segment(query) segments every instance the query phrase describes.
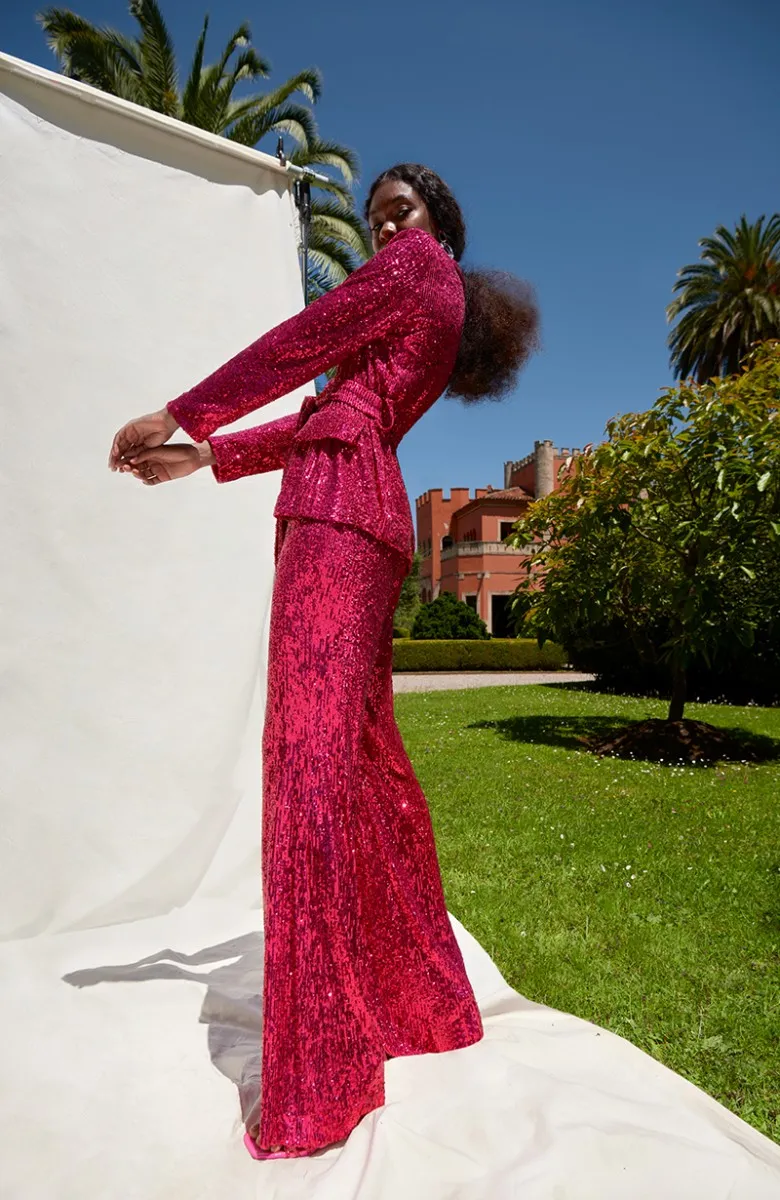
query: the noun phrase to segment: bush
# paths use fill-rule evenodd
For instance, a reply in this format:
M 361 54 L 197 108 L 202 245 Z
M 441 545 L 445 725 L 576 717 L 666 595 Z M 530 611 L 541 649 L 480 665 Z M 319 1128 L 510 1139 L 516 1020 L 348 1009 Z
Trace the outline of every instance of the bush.
M 648 412 L 627 412 L 607 423 L 608 440 L 574 459 L 574 470 L 556 491 L 532 503 L 508 540 L 516 546 L 532 543 L 537 546 L 511 609 L 542 642 L 549 636 L 578 654 L 577 662 L 594 667 L 593 650 L 618 678 L 640 658 L 646 683 L 663 671 L 670 721 L 682 721 L 687 697 L 705 676 L 716 689 L 735 684 L 776 688 L 780 626 L 777 616 L 780 575 L 780 340 L 761 343 L 749 356 L 740 374 L 666 389 Z
M 428 640 L 437 639 L 489 639 L 490 635 L 484 622 L 464 601 L 459 601 L 453 593 L 443 591 L 436 599 L 421 606 L 417 612 L 411 631 L 411 638 Z
M 566 655 L 560 647 L 548 642 L 541 650 L 533 639 L 504 639 L 492 638 L 488 640 L 476 639 L 428 640 L 414 639 L 393 641 L 393 671 L 466 671 L 559 670 L 567 663 Z

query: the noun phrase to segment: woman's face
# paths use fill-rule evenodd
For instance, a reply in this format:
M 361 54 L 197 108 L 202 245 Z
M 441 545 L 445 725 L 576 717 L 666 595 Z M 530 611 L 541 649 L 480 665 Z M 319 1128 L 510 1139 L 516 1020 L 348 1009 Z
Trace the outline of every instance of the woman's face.
M 437 237 L 437 232 L 427 207 L 421 196 L 410 184 L 395 180 L 387 180 L 378 186 L 371 200 L 368 218 L 373 250 L 376 254 L 399 230 L 412 227 L 422 228 Z

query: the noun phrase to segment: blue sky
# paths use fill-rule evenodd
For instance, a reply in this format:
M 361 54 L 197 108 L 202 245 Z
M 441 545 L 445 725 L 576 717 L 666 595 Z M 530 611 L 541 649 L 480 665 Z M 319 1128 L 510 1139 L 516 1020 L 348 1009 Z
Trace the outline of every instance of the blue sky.
M 411 500 L 429 487 L 503 485 L 503 461 L 524 456 L 539 437 L 570 447 L 599 439 L 610 415 L 649 406 L 669 377 L 665 311 L 678 268 L 699 256 L 698 239 L 722 225 L 780 210 L 779 100 L 777 62 L 780 7 L 772 0 L 485 0 L 477 5 L 427 0 L 411 5 L 312 0 L 260 6 L 253 0 L 224 0 L 213 6 L 209 48 L 213 59 L 236 24 L 249 19 L 256 47 L 272 62 L 271 84 L 310 64 L 322 69 L 325 93 L 316 110 L 322 134 L 356 148 L 362 161 L 361 195 L 375 173 L 398 160 L 424 161 L 445 177 L 463 206 L 470 234 L 466 263 L 505 268 L 534 282 L 542 310 L 544 346 L 508 400 L 468 407 L 457 401 L 439 401 L 403 440 L 399 454 Z M 30 7 L 18 2 L 0 14 L 0 49 L 44 66 L 54 66 Z M 188 63 L 208 0 L 162 0 L 183 63 Z M 74 0 L 73 9 L 90 20 L 131 28 L 124 0 Z

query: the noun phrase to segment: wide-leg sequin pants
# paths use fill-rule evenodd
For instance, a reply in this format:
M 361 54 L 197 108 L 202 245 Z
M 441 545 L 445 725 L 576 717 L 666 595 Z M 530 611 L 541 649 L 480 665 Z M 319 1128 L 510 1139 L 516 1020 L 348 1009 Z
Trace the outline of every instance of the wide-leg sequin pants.
M 265 932 L 260 1145 L 319 1147 L 345 1138 L 365 1113 L 384 1104 L 384 1060 L 389 1057 L 450 1050 L 474 1043 L 483 1036 L 481 1018 L 446 909 L 429 810 L 394 719 L 392 683 L 392 620 L 407 566 L 404 556 L 357 528 L 313 519 L 278 521 L 263 746 L 263 796 L 262 862 Z

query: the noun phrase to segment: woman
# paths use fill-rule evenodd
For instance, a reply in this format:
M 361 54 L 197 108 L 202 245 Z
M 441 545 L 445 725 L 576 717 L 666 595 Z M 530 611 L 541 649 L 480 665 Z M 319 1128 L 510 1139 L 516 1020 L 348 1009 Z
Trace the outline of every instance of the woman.
M 254 1157 L 299 1157 L 341 1141 L 368 1111 L 384 1104 L 384 1061 L 389 1057 L 453 1050 L 483 1037 L 481 1018 L 447 914 L 428 807 L 394 720 L 392 685 L 392 623 L 403 580 L 411 567 L 414 544 L 411 510 L 395 452 L 402 438 L 445 389 L 469 402 L 505 393 L 536 343 L 537 312 L 527 287 L 505 275 L 460 271 L 466 231 L 459 207 L 445 183 L 427 167 L 403 163 L 383 173 L 370 188 L 366 209 L 375 255 L 338 287 L 275 328 L 165 408 L 124 425 L 114 440 L 108 464 L 154 486 L 210 465 L 218 483 L 283 467 L 281 490 L 274 509 L 277 524 L 263 754 L 262 858 L 265 940 L 260 1122 L 250 1124 L 245 1140 Z M 216 436 L 214 431 L 335 367 L 335 375 L 321 394 L 307 397 L 299 412 L 252 429 Z M 180 425 L 197 444 L 165 444 Z

